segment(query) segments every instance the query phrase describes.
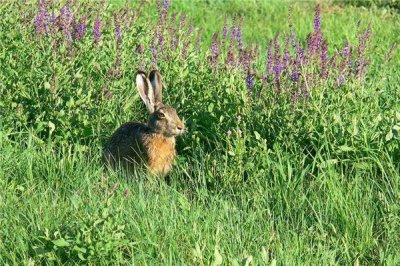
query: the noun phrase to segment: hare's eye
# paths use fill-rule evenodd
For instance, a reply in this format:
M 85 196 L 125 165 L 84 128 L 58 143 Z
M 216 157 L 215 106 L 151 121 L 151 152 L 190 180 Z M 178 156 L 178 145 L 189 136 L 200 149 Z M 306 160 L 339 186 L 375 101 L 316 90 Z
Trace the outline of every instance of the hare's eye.
M 158 114 L 157 112 L 157 117 L 160 118 L 165 118 L 165 114 L 164 114 L 160 112 Z

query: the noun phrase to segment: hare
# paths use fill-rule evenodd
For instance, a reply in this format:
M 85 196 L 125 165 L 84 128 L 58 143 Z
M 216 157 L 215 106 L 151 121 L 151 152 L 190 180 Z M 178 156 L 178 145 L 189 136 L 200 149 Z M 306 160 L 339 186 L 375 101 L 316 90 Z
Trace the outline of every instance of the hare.
M 150 173 L 156 174 L 157 176 L 164 177 L 169 173 L 172 167 L 173 161 L 176 156 L 175 144 L 176 140 L 176 136 L 181 135 L 185 129 L 185 125 L 178 116 L 174 108 L 167 106 L 162 103 L 162 81 L 161 76 L 157 70 L 152 70 L 147 78 L 145 73 L 141 71 L 137 72 L 136 77 L 136 85 L 141 98 L 145 104 L 150 114 L 147 125 L 135 122 L 128 122 L 119 127 L 114 133 L 103 151 L 103 159 L 109 166 L 114 167 L 120 165 L 129 171 L 133 170 L 135 166 L 146 165 Z

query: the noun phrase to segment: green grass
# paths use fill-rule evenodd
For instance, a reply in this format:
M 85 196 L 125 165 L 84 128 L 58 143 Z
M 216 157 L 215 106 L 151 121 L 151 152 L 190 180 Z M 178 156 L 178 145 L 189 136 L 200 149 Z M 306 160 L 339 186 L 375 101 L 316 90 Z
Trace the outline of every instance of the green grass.
M 149 7 L 137 23 L 137 27 L 125 35 L 120 76 L 112 77 L 106 73 L 116 60 L 111 30 L 105 33 L 101 49 L 95 51 L 89 37 L 83 40 L 74 58 L 66 57 L 61 53 L 53 56 L 52 49 L 45 40 L 35 41 L 32 26 L 27 26 L 16 18 L 18 13 L 8 5 L 1 6 L 0 61 L 0 186 L 0 265 L 36 264 L 147 265 L 243 265 L 252 260 L 253 265 L 350 265 L 358 262 L 362 265 L 400 265 L 400 146 L 399 142 L 400 114 L 400 73 L 398 69 L 400 54 L 397 49 L 390 64 L 384 63 L 384 56 L 393 42 L 400 42 L 400 15 L 383 10 L 326 5 L 322 9 L 323 30 L 333 47 L 341 46 L 346 38 L 356 42 L 356 22 L 361 19 L 363 26 L 371 20 L 374 33 L 370 55 L 372 63 L 364 86 L 355 82 L 339 88 L 319 87 L 307 102 L 294 104 L 285 98 L 272 98 L 272 90 L 259 99 L 248 101 L 242 75 L 211 72 L 205 63 L 213 31 L 222 29 L 224 13 L 244 15 L 244 40 L 258 42 L 262 47 L 279 31 L 287 30 L 287 5 L 277 1 L 253 1 L 205 2 L 173 1 L 171 9 L 188 14 L 197 27 L 204 29 L 204 42 L 199 53 L 183 61 L 160 62 L 166 85 L 166 102 L 176 107 L 189 126 L 189 133 L 180 139 L 178 145 L 178 158 L 168 182 L 147 177 L 140 170 L 132 176 L 104 171 L 100 159 L 102 146 L 116 127 L 131 119 L 145 121 L 146 115 L 132 84 L 136 61 L 131 54 L 138 41 L 148 43 L 147 28 L 157 12 Z M 292 16 L 297 33 L 303 37 L 312 27 L 313 4 L 294 3 Z M 112 99 L 106 100 L 102 96 L 102 86 L 113 93 Z M 228 129 L 233 131 L 232 137 L 225 137 Z M 240 122 L 235 118 L 239 113 L 243 117 Z M 110 18 L 111 8 L 104 12 Z M 105 29 L 113 24 L 107 21 Z

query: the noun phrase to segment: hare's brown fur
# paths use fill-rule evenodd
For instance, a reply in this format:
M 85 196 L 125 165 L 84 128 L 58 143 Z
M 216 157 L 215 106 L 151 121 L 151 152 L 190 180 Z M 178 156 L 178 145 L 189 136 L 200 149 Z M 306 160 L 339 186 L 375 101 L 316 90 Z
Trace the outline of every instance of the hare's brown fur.
M 148 124 L 142 124 L 134 122 L 129 122 L 118 128 L 112 136 L 108 144 L 103 151 L 103 158 L 106 163 L 113 167 L 120 165 L 130 171 L 136 166 L 147 165 L 150 172 L 159 176 L 166 176 L 172 168 L 173 162 L 176 156 L 175 143 L 175 137 L 183 132 L 184 128 L 184 124 L 177 115 L 175 109 L 164 105 L 161 101 L 161 80 L 159 74 L 152 72 L 154 77 L 150 82 L 142 73 L 138 73 L 137 83 L 140 94 L 150 113 Z M 153 87 L 153 92 L 150 88 Z M 152 95 L 146 95 L 152 93 Z
M 104 160 L 109 163 L 114 167 L 119 163 L 129 170 L 132 170 L 135 165 L 147 164 L 151 172 L 159 176 L 165 176 L 172 168 L 173 161 L 176 155 L 175 146 L 175 137 L 167 137 L 159 133 L 153 132 L 148 126 L 134 122 L 130 122 L 121 126 L 112 136 L 109 143 L 106 148 L 104 154 Z

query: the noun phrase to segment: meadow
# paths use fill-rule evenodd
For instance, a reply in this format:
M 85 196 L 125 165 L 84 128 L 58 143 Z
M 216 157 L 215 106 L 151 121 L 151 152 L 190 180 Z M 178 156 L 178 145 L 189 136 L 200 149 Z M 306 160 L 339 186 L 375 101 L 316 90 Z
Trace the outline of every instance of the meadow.
M 1 1 L 0 10 L 0 265 L 111 265 L 400 265 L 400 58 L 400 14 L 393 0 L 388 6 L 370 1 L 364 6 L 352 6 L 363 1 L 329 1 L 313 2 L 229 0 L 225 1 L 38 1 Z M 159 69 L 165 83 L 164 102 L 176 108 L 189 131 L 177 141 L 178 158 L 167 180 L 149 177 L 139 169 L 131 176 L 119 171 L 105 171 L 101 159 L 102 148 L 114 130 L 127 120 L 146 122 L 147 114 L 136 89 L 135 74 L 137 70 L 149 71 L 154 68 Z

